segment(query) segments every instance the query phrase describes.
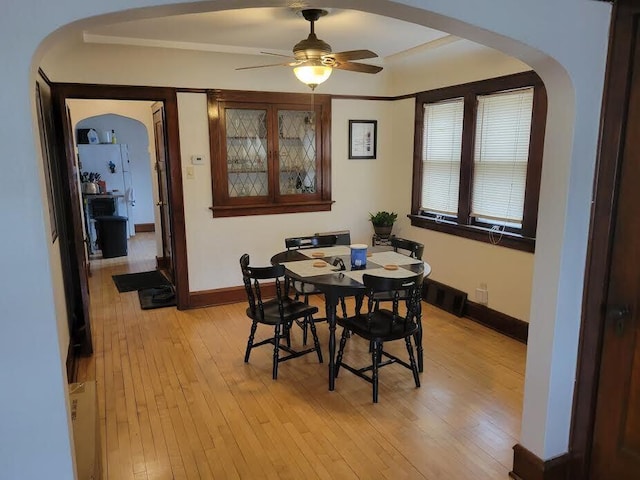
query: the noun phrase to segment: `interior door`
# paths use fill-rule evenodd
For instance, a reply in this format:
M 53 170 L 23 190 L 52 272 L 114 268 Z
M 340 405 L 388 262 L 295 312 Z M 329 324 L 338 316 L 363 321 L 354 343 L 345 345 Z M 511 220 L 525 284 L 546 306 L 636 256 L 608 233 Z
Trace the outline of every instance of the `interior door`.
M 153 115 L 156 156 L 156 168 L 159 200 L 157 204 L 160 212 L 162 247 L 162 258 L 158 259 L 159 267 L 163 269 L 169 276 L 172 282 L 174 276 L 172 252 L 171 217 L 169 199 L 169 194 L 167 168 L 166 146 L 164 118 L 164 108 L 162 104 L 154 104 L 153 109 Z
M 47 94 L 46 101 L 51 111 L 51 132 L 48 136 L 52 158 L 52 173 L 55 177 L 53 194 L 57 197 L 60 207 L 57 212 L 60 228 L 60 245 L 64 283 L 68 311 L 72 318 L 70 324 L 70 355 L 89 355 L 93 352 L 89 308 L 89 300 L 88 267 L 80 198 L 77 179 L 77 161 L 73 148 L 72 126 L 68 109 L 63 99 L 52 90 L 43 81 L 41 90 Z M 72 381 L 74 374 L 72 367 L 68 372 L 69 380 Z
M 633 55 L 630 93 L 625 137 L 619 177 L 620 181 L 615 211 L 615 224 L 607 300 L 601 364 L 599 379 L 590 478 L 594 480 L 635 480 L 640 478 L 640 220 L 640 190 L 637 186 L 640 176 L 640 142 L 637 138 L 640 127 L 640 35 L 636 26 Z

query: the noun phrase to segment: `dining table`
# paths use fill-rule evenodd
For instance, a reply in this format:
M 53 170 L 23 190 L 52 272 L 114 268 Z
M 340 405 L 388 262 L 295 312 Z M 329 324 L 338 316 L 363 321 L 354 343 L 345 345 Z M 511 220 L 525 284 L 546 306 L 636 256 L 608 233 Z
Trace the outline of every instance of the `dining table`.
M 389 246 L 368 247 L 366 265 L 351 266 L 351 248 L 342 244 L 329 247 L 294 249 L 278 252 L 271 259 L 272 265 L 281 264 L 285 266 L 286 274 L 290 279 L 313 285 L 318 290 L 324 294 L 325 300 L 326 317 L 329 329 L 329 390 L 333 391 L 335 387 L 336 314 L 338 303 L 341 297 L 355 297 L 360 303 L 366 292 L 362 275 L 366 274 L 397 278 L 408 277 L 422 273 L 425 278 L 431 273 L 431 266 L 422 260 L 411 257 L 395 251 Z M 422 342 L 421 337 L 416 339 L 420 369 L 422 371 Z

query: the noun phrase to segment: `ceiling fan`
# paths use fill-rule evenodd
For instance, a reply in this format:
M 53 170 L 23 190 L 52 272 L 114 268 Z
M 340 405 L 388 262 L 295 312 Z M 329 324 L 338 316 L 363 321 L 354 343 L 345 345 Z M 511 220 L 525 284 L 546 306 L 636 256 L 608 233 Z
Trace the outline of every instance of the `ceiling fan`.
M 328 13 L 325 9 L 306 9 L 301 11 L 303 17 L 310 22 L 310 33 L 308 37 L 300 41 L 293 48 L 293 57 L 290 61 L 285 63 L 236 68 L 240 70 L 276 66 L 287 66 L 294 67 L 294 73 L 298 79 L 309 86 L 312 90 L 329 77 L 333 68 L 356 72 L 374 74 L 384 69 L 378 66 L 353 62 L 351 61 L 374 58 L 379 55 L 369 50 L 356 50 L 333 53 L 329 44 L 318 38 L 315 33 L 314 25 L 317 20 Z M 261 52 L 269 55 L 285 56 L 267 52 Z

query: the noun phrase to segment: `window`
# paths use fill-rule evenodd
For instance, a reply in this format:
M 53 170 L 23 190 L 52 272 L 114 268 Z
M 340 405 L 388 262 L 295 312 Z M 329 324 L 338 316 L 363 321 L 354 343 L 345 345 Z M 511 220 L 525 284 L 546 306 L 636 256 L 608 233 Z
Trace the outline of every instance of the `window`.
M 538 200 L 546 110 L 546 94 L 540 78 L 533 71 L 426 92 L 417 95 L 412 216 L 412 225 L 528 251 L 534 251 Z
M 218 217 L 331 210 L 329 137 L 330 102 L 328 96 L 315 95 L 313 105 L 305 95 L 225 91 L 209 92 L 209 104 L 211 151 L 213 179 L 213 216 Z
M 453 216 L 457 216 L 459 190 L 462 131 L 462 125 L 464 102 L 463 97 L 424 105 L 424 118 L 422 160 L 423 164 L 422 185 L 422 198 L 421 209 L 432 214 L 439 214 Z

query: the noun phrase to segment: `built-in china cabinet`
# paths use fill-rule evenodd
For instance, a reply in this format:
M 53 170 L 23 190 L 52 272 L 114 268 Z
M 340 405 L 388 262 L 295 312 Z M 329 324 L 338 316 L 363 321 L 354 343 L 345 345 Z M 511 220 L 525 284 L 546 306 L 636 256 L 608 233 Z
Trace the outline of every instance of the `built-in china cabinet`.
M 214 217 L 318 211 L 331 210 L 330 164 L 330 97 L 325 95 L 314 95 L 256 92 L 226 91 L 213 91 L 208 94 L 211 148 L 213 203 L 212 209 Z

